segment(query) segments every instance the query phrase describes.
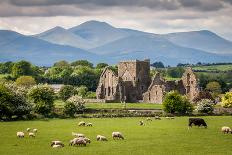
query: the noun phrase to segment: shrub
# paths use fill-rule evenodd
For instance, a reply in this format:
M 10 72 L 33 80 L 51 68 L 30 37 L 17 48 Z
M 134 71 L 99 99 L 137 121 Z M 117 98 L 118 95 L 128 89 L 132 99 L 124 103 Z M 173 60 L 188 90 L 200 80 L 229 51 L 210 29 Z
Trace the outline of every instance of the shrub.
M 165 112 L 170 113 L 176 113 L 183 114 L 192 112 L 193 108 L 191 104 L 186 98 L 186 97 L 181 96 L 178 92 L 174 91 L 170 92 L 165 95 L 165 98 L 163 104 L 163 108 Z
M 76 95 L 71 97 L 66 101 L 64 108 L 64 112 L 65 114 L 70 116 L 72 117 L 77 113 L 81 113 L 83 112 L 85 108 L 84 103 L 85 105 L 84 99 L 83 101 L 82 97 Z
M 20 86 L 30 87 L 36 84 L 36 82 L 34 78 L 30 76 L 20 76 L 20 77 L 16 79 L 16 84 Z
M 62 86 L 59 92 L 59 97 L 64 101 L 65 101 L 69 98 L 75 94 L 75 88 L 73 86 L 69 85 L 65 85 L 63 86 Z
M 228 108 L 232 107 L 232 92 L 227 92 L 222 98 L 222 105 L 223 107 Z
M 38 85 L 33 87 L 29 90 L 28 95 L 29 99 L 34 103 L 35 107 L 34 107 L 36 112 L 43 115 L 44 115 L 48 116 L 46 115 L 50 114 L 54 106 L 54 92 L 52 88 L 47 85 Z
M 89 92 L 86 93 L 86 97 L 84 98 L 92 99 L 96 99 L 96 92 L 87 91 Z
M 207 99 L 202 99 L 201 101 L 197 102 L 197 105 L 196 110 L 201 113 L 208 113 L 208 114 L 213 112 L 214 108 L 213 104 L 214 106 L 214 104 L 211 100 Z
M 87 92 L 88 92 L 88 88 L 85 86 L 80 86 L 80 88 L 79 86 L 77 90 L 78 92 L 78 96 L 85 97 Z

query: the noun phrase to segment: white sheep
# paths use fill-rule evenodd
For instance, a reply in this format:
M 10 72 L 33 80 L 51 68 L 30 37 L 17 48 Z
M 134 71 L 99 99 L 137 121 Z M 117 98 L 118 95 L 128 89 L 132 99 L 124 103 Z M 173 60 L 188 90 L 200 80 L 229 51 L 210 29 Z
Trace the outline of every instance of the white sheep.
M 97 135 L 97 141 L 108 141 L 106 137 L 101 135 Z
M 159 116 L 155 116 L 155 120 L 161 120 L 161 118 Z
M 82 121 L 78 123 L 78 126 L 85 126 L 86 123 L 83 121 Z
M 76 133 L 72 132 L 72 135 L 78 137 L 83 137 L 84 139 L 85 135 L 81 133 Z
M 20 132 L 22 131 L 18 132 L 16 133 L 18 134 L 16 134 L 18 138 L 24 138 L 24 134 L 25 136 L 24 132 Z
M 81 146 L 79 145 L 86 146 L 87 142 L 83 139 L 85 138 L 77 138 L 75 139 L 74 139 L 70 141 L 70 145 L 76 146 L 75 145 Z
M 85 142 L 90 144 L 91 142 L 91 140 L 89 138 L 85 137 L 83 138 Z
M 115 139 L 115 138 L 118 139 L 124 139 L 124 138 L 121 132 L 112 132 L 112 138 Z
M 36 133 L 37 133 L 38 129 L 33 129 L 33 132 Z
M 227 133 L 232 133 L 232 132 L 231 128 L 227 126 L 223 126 L 221 129 L 221 130 L 224 134 Z
M 54 148 L 61 148 L 65 146 L 61 145 L 55 145 L 57 144 L 51 146 Z
M 34 138 L 35 137 L 35 133 L 31 132 L 28 133 L 29 137 L 33 137 Z
M 26 132 L 30 132 L 31 129 L 29 128 L 25 129 L 28 131 Z
M 153 120 L 149 117 L 145 120 L 150 121 L 151 121 Z
M 51 142 L 51 146 L 53 147 L 53 145 L 62 145 L 60 146 L 64 147 L 64 144 L 60 141 L 56 140 Z
M 92 123 L 87 123 L 86 126 L 93 126 Z

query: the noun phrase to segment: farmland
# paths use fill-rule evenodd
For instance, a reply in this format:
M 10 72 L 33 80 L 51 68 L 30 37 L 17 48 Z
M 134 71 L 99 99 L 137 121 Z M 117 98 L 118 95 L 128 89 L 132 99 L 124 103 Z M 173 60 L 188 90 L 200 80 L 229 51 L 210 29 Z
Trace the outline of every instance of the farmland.
M 208 129 L 194 127 L 188 131 L 187 125 L 188 123 L 188 117 L 177 117 L 173 120 L 168 120 L 164 118 L 150 122 L 145 121 L 145 118 L 95 118 L 85 119 L 87 118 L 79 119 L 54 119 L 30 121 L 4 122 L 0 122 L 0 137 L 1 141 L 0 150 L 0 155 L 11 154 L 30 154 L 37 155 L 57 154 L 55 155 L 64 154 L 100 155 L 117 154 L 121 154 L 125 155 L 130 154 L 136 155 L 163 154 L 183 155 L 190 154 L 219 154 L 217 155 L 226 154 L 230 154 L 232 151 L 231 144 L 232 146 L 232 134 L 223 134 L 220 132 L 220 128 L 225 125 L 232 126 L 231 116 L 210 116 L 208 117 L 203 117 L 208 125 Z M 68 146 L 69 140 L 73 138 L 71 132 L 83 133 L 92 140 L 91 144 L 87 145 L 87 147 L 74 147 Z M 25 131 L 27 127 L 34 128 L 38 128 L 38 133 L 34 139 L 27 136 L 23 139 L 16 139 L 16 131 Z M 65 143 L 65 147 L 61 149 L 55 149 L 50 147 L 50 142 L 53 140 L 60 140 Z M 124 140 L 113 140 L 110 134 L 114 131 L 121 131 L 126 139 Z M 77 124 L 81 120 L 93 123 L 93 127 L 78 127 Z M 96 141 L 96 136 L 97 134 L 105 135 L 110 140 L 107 142 L 102 142 Z M 138 122 L 143 119 L 145 122 L 145 126 L 139 126 Z

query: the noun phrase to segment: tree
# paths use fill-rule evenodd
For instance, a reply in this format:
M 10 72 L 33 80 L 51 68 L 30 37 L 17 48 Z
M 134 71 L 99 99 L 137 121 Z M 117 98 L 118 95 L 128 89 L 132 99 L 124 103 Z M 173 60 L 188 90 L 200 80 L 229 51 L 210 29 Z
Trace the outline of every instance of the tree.
M 7 74 L 11 73 L 13 65 L 14 65 L 14 63 L 10 61 L 4 63 L 0 63 L 0 73 L 3 74 Z
M 20 77 L 16 79 L 16 84 L 21 86 L 30 87 L 36 84 L 36 82 L 34 78 L 30 76 L 20 76 Z
M 214 97 L 215 96 L 221 93 L 221 86 L 218 82 L 214 81 L 213 82 L 209 82 L 206 86 L 206 90 L 207 90 L 213 93 Z
M 222 98 L 222 106 L 226 108 L 231 108 L 232 106 L 232 92 L 227 92 Z
M 72 61 L 71 66 L 84 66 L 92 68 L 93 66 L 93 64 L 86 60 L 78 60 L 73 62 Z
M 29 90 L 28 95 L 29 99 L 35 104 L 35 111 L 38 113 L 46 116 L 46 115 L 50 114 L 54 106 L 54 92 L 52 88 L 47 85 L 38 85 L 33 87 Z
M 197 95 L 193 100 L 193 102 L 196 102 L 194 103 L 201 101 L 203 99 L 208 99 L 213 101 L 214 100 L 212 96 L 209 91 L 200 91 Z
M 213 112 L 214 108 L 213 105 L 215 104 L 211 101 L 213 100 L 206 99 L 202 99 L 202 100 L 197 102 L 197 106 L 196 110 L 201 113 L 207 113 L 208 114 Z
M 75 94 L 75 88 L 73 86 L 69 85 L 65 85 L 63 86 L 62 86 L 59 92 L 59 97 L 64 101 L 65 101 L 69 98 Z
M 78 86 L 77 92 L 78 90 L 78 95 L 82 97 L 85 97 L 87 92 L 88 92 L 88 88 L 85 86 L 80 86 L 79 88 Z
M 0 84 L 0 117 L 3 118 L 11 119 L 13 117 L 11 116 L 16 116 L 17 118 L 21 118 L 21 117 L 29 114 L 32 109 L 32 106 L 27 102 L 25 93 L 26 91 L 25 89 L 21 87 L 17 87 L 15 84 L 11 83 L 8 83 L 4 84 Z
M 164 64 L 162 62 L 158 61 L 159 62 L 153 62 L 155 63 L 151 64 L 152 67 L 159 68 L 165 68 Z
M 179 78 L 183 75 L 184 71 L 185 71 L 183 67 L 177 67 L 173 68 L 168 68 L 167 71 L 168 76 L 175 78 Z
M 96 69 L 102 69 L 106 67 L 106 66 L 110 66 L 106 63 L 99 63 L 96 65 Z
M 32 67 L 30 63 L 26 61 L 22 60 L 23 61 L 20 61 L 14 64 L 12 68 L 12 73 L 13 77 L 18 78 L 19 76 L 28 75 L 33 75 Z
M 81 113 L 83 112 L 85 108 L 84 103 L 85 105 L 84 99 L 83 101 L 82 97 L 76 95 L 71 97 L 66 101 L 64 108 L 64 112 L 65 114 L 70 116 L 72 117 L 77 113 Z
M 68 62 L 64 60 L 60 60 L 62 61 L 55 62 L 53 66 L 56 67 L 62 68 L 65 67 L 69 67 L 70 66 Z
M 183 114 L 192 112 L 193 108 L 191 104 L 185 97 L 181 96 L 178 92 L 174 91 L 170 92 L 165 95 L 165 98 L 163 104 L 164 111 L 170 113 L 178 113 Z

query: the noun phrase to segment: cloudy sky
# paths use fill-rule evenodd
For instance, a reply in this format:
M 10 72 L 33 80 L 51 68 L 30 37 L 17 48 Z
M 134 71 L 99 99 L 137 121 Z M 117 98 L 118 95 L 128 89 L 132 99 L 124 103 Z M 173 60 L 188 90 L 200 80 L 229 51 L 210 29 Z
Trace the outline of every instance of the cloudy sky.
M 41 32 L 56 26 L 61 26 L 65 28 L 69 28 L 89 20 L 95 20 L 104 21 L 116 27 L 122 27 L 131 28 L 154 33 L 164 33 L 197 30 L 205 29 L 213 31 L 222 36 L 232 41 L 232 0 L 0 0 L 0 29 L 8 29 L 17 31 L 26 34 L 33 34 Z

